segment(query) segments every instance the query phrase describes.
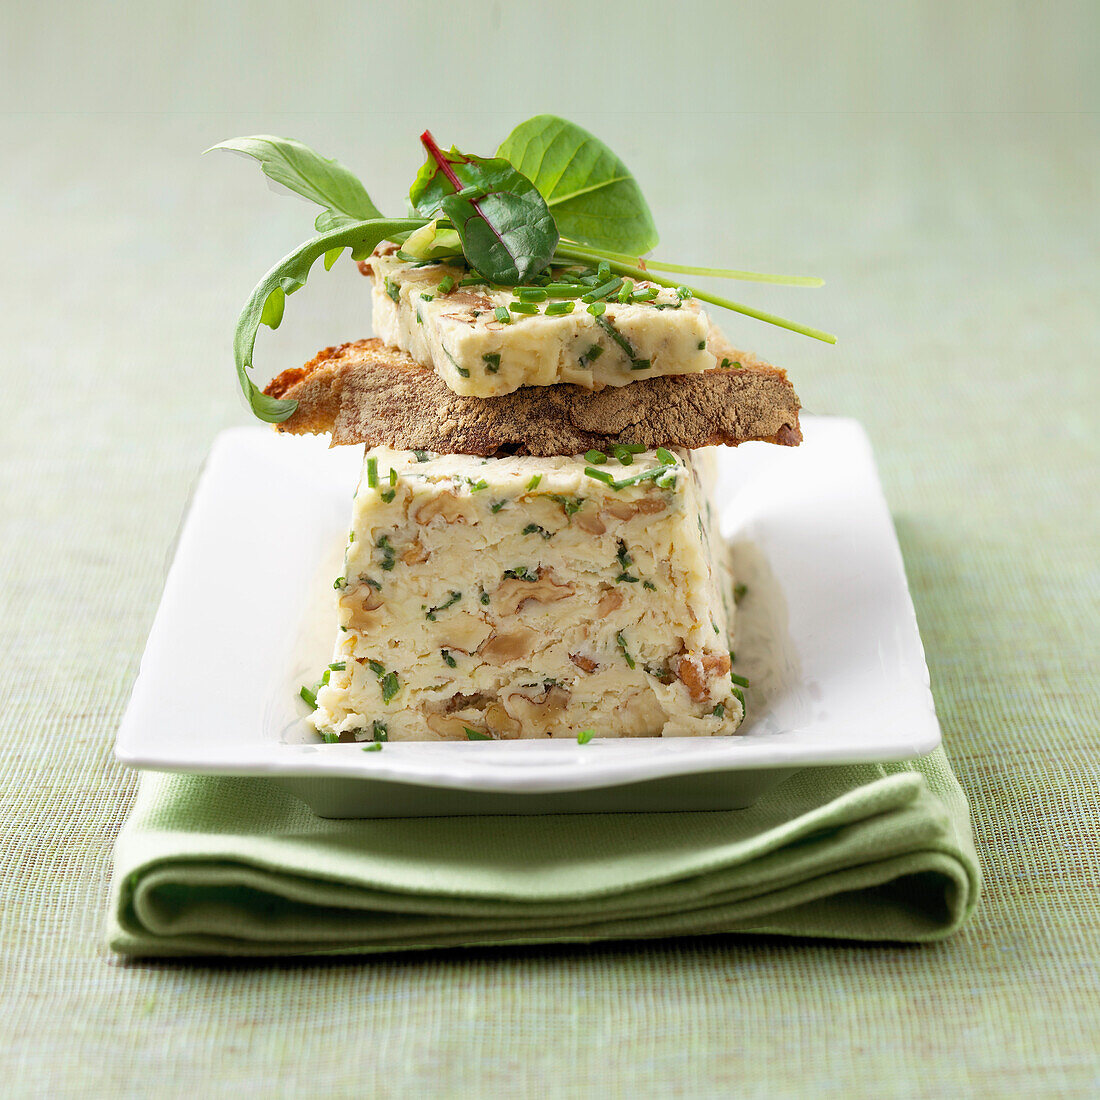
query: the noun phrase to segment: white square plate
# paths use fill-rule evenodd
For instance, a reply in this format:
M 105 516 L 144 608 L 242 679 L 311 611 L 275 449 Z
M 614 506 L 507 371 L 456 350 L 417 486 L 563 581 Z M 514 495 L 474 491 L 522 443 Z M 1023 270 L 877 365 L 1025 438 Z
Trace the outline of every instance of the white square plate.
M 749 676 L 748 716 L 738 736 L 710 738 L 599 739 L 581 747 L 571 740 L 387 743 L 381 752 L 364 752 L 359 744 L 320 744 L 296 692 L 330 661 L 336 624 L 332 578 L 339 574 L 362 448 L 328 448 L 325 438 L 280 436 L 257 425 L 220 434 L 196 487 L 116 746 L 118 760 L 137 768 L 278 778 L 327 817 L 564 810 L 721 808 L 747 804 L 772 783 L 803 766 L 900 760 L 927 753 L 941 740 L 903 564 L 866 435 L 854 420 L 804 417 L 804 444 L 795 449 L 755 443 L 717 451 L 720 524 L 733 549 L 735 573 L 749 588 L 736 616 L 737 669 Z

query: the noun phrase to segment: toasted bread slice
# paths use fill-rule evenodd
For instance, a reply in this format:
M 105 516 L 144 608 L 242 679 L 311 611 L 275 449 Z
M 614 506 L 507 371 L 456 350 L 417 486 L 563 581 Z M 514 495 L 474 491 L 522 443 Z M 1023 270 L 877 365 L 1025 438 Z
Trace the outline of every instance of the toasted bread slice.
M 455 395 L 431 369 L 373 338 L 324 349 L 303 367 L 284 371 L 263 391 L 272 397 L 297 399 L 298 409 L 276 429 L 293 433 L 331 433 L 333 444 L 358 444 L 489 457 L 497 454 L 570 455 L 632 442 L 651 449 L 661 446 L 687 448 L 764 441 L 791 446 L 800 444 L 799 399 L 783 371 L 724 344 L 715 332 L 707 346 L 731 366 L 692 374 L 657 377 L 595 391 L 569 384 L 521 388 L 504 396 L 483 398 Z

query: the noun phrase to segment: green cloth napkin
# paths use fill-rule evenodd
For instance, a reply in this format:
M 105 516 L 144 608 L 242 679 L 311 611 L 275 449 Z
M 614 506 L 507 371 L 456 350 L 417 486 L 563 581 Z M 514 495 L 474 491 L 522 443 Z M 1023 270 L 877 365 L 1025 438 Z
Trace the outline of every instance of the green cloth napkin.
M 745 810 L 713 812 L 355 820 L 323 820 L 268 780 L 145 774 L 135 806 L 116 843 L 109 939 L 114 950 L 131 955 L 299 955 L 356 953 L 418 948 L 639 938 L 726 932 L 756 932 L 871 940 L 924 941 L 945 937 L 961 926 L 977 900 L 980 878 L 966 800 L 941 750 L 913 763 L 811 769 L 798 773 Z

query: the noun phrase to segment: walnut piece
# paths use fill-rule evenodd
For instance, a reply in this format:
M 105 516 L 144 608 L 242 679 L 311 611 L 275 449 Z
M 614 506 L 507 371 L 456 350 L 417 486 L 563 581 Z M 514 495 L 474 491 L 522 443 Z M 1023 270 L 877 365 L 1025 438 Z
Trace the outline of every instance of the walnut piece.
M 467 518 L 463 511 L 462 504 L 456 495 L 449 491 L 441 491 L 419 504 L 413 515 L 415 522 L 422 525 L 426 525 L 437 516 L 441 517 L 445 523 L 467 523 Z
M 501 739 L 515 739 L 519 737 L 522 728 L 520 722 L 509 714 L 501 704 L 498 702 L 491 705 L 485 713 L 485 723 L 490 733 Z
M 570 692 L 559 685 L 553 684 L 534 694 L 522 692 L 515 692 L 508 695 L 507 701 L 510 712 L 519 720 L 522 726 L 540 733 L 548 732 L 555 724 L 555 719 L 568 705 L 570 698 Z
M 617 519 L 624 521 L 630 520 L 637 515 L 652 515 L 665 510 L 667 505 L 664 499 L 654 496 L 646 496 L 634 501 L 630 501 L 610 499 L 604 502 L 604 510 Z
M 586 673 L 592 673 L 599 667 L 597 662 L 591 658 L 581 654 L 570 654 L 569 658 L 572 663 Z
M 421 564 L 429 559 L 430 553 L 417 537 L 404 551 L 401 556 L 402 562 L 407 565 Z
M 677 666 L 677 677 L 685 684 L 694 702 L 702 702 L 709 696 L 710 682 L 714 677 L 728 675 L 731 665 L 729 655 L 704 652 L 700 654 L 686 654 L 680 657 Z
M 540 568 L 535 581 L 508 578 L 499 585 L 494 594 L 495 611 L 503 615 L 517 614 L 529 600 L 543 604 L 556 602 L 574 595 L 574 587 L 571 583 L 556 584 L 551 570 Z
M 586 532 L 593 535 L 603 535 L 606 531 L 606 526 L 596 509 L 584 507 L 572 517 L 573 523 Z
M 468 740 L 467 728 L 474 729 L 478 732 L 482 732 L 471 722 L 457 717 L 437 714 L 430 714 L 425 717 L 425 722 L 430 730 L 444 740 Z
M 477 651 L 484 661 L 490 664 L 499 665 L 517 661 L 529 656 L 533 650 L 534 643 L 538 637 L 538 632 L 522 625 L 510 631 L 503 633 L 494 633 Z
M 617 589 L 609 589 L 603 593 L 598 603 L 596 611 L 599 618 L 605 618 L 612 612 L 622 606 L 623 598 L 621 591 Z

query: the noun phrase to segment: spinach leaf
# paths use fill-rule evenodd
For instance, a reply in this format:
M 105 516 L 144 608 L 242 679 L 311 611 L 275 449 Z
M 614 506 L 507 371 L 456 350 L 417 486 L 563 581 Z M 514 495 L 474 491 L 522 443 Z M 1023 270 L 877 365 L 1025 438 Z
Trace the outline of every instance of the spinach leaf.
M 239 318 L 234 340 L 235 363 L 240 384 L 252 410 L 257 417 L 270 423 L 284 422 L 296 409 L 297 401 L 270 397 L 261 392 L 247 372 L 252 367 L 256 339 L 261 323 L 276 329 L 282 320 L 285 297 L 305 285 L 311 267 L 319 257 L 327 257 L 349 246 L 353 259 L 365 259 L 379 242 L 415 230 L 423 224 L 422 219 L 398 219 L 374 218 L 343 226 L 309 240 L 274 266 L 257 285 Z
M 444 155 L 428 130 L 420 138 L 440 171 L 428 175 L 422 168 L 409 195 L 413 204 L 436 204 L 436 195 L 445 190 L 438 204 L 460 237 L 465 258 L 473 269 L 493 283 L 513 286 L 526 281 L 547 267 L 560 238 L 553 217 L 537 187 L 505 160 L 460 154 L 456 149 Z
M 634 177 L 624 163 L 596 137 L 578 125 L 553 115 L 538 115 L 518 125 L 500 146 L 497 153 L 533 182 L 547 202 L 562 236 L 582 244 L 638 255 L 656 246 L 658 238 L 651 212 Z
M 315 228 L 320 232 L 327 232 L 345 225 L 383 217 L 356 176 L 336 160 L 323 158 L 307 146 L 295 140 L 266 135 L 255 135 L 229 139 L 205 151 L 223 149 L 244 154 L 258 161 L 264 174 L 277 183 L 325 208 L 315 221 Z

